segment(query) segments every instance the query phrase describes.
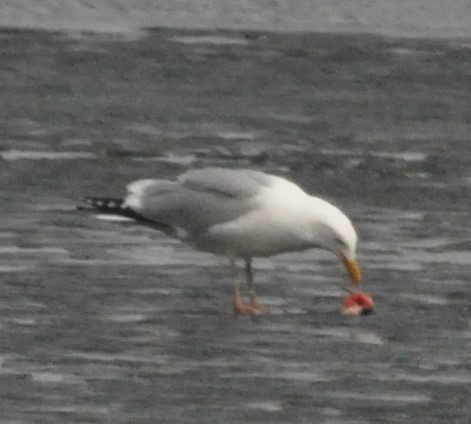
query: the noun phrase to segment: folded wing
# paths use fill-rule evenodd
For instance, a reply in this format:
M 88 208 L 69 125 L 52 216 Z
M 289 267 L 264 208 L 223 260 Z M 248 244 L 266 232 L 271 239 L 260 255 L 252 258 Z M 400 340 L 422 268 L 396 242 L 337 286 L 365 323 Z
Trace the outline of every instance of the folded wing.
M 129 185 L 125 205 L 148 220 L 172 226 L 193 233 L 204 231 L 215 225 L 231 221 L 247 213 L 256 207 L 256 197 L 262 188 L 270 186 L 271 182 L 271 177 L 261 172 L 246 170 L 226 170 L 218 168 L 207 168 L 209 169 L 190 171 L 180 176 L 176 181 L 158 180 L 139 180 Z

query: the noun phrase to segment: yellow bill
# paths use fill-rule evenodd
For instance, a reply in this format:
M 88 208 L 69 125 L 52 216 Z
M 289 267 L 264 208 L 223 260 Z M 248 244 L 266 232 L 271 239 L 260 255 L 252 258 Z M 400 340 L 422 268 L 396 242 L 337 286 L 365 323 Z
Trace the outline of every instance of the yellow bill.
M 354 259 L 349 259 L 343 256 L 342 260 L 345 267 L 350 277 L 355 285 L 359 285 L 362 277 L 360 268 L 356 260 Z

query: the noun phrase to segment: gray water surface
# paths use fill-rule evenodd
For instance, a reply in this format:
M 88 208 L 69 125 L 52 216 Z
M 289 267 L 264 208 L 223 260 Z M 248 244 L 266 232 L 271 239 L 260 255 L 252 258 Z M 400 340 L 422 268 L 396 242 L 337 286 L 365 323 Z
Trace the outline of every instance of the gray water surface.
M 461 40 L 433 41 L 325 34 L 277 35 L 269 33 L 154 30 L 141 39 L 122 41 L 99 35 L 70 36 L 60 33 L 9 31 L 0 35 L 0 196 L 0 420 L 2 424 L 111 423 L 469 423 L 470 413 L 470 232 L 471 140 L 471 48 Z M 271 307 L 271 313 L 254 319 L 232 316 L 232 287 L 225 259 L 199 253 L 150 229 L 102 221 L 74 209 L 84 195 L 122 195 L 125 184 L 138 177 L 172 177 L 188 169 L 209 165 L 256 168 L 285 176 L 340 205 L 352 218 L 360 233 L 359 258 L 364 270 L 364 289 L 374 296 L 377 314 L 367 317 L 349 318 L 338 313 L 348 277 L 332 255 L 313 251 L 256 261 L 255 265 L 261 301 Z
M 50 30 L 83 31 L 103 32 L 121 37 L 138 37 L 142 29 L 151 27 L 248 30 L 258 30 L 280 32 L 337 32 L 386 34 L 399 36 L 452 37 L 471 37 L 471 9 L 469 0 L 455 0 L 448 2 L 433 0 L 409 0 L 405 1 L 385 0 L 285 0 L 246 0 L 242 1 L 224 0 L 132 0 L 0 0 L 0 27 L 38 28 Z

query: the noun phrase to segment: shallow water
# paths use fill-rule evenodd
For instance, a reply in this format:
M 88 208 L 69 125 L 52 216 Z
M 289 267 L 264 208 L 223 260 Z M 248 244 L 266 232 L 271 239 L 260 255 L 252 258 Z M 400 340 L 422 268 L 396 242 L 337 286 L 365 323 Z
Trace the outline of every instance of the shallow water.
M 428 0 L 409 0 L 405 2 L 390 0 L 330 0 L 327 5 L 324 0 L 247 0 L 241 1 L 219 0 L 182 0 L 170 2 L 163 0 L 112 0 L 96 0 L 92 2 L 81 0 L 1 0 L 0 5 L 0 27 L 39 28 L 53 30 L 65 30 L 69 32 L 91 31 L 105 33 L 109 39 L 122 40 L 131 40 L 142 36 L 142 28 L 155 27 L 215 29 L 243 29 L 282 32 L 336 32 L 375 33 L 410 36 L 445 37 L 470 36 L 471 11 L 468 0 L 454 0 L 448 3 Z M 215 34 L 203 37 L 212 41 L 227 40 L 227 36 Z M 183 41 L 193 43 L 193 37 L 182 37 Z M 399 53 L 408 55 L 408 49 L 398 48 Z
M 59 33 L 9 31 L 1 36 L 0 185 L 2 219 L 0 223 L 0 382 L 2 423 L 218 423 L 222 422 L 345 423 L 468 423 L 470 382 L 469 193 L 471 177 L 470 47 L 453 41 L 402 40 L 363 36 L 315 35 L 276 35 L 267 33 L 154 30 L 143 38 L 120 43 L 97 35 L 75 38 Z M 255 262 L 261 300 L 272 308 L 270 314 L 252 319 L 232 317 L 230 272 L 224 259 L 198 253 L 147 228 L 98 220 L 74 208 L 83 195 L 121 195 L 125 184 L 138 177 L 171 177 L 189 168 L 207 165 L 251 167 L 284 175 L 333 200 L 351 215 L 361 235 L 359 254 L 365 277 L 364 288 L 375 297 L 377 314 L 364 318 L 343 317 L 339 312 L 346 276 L 336 260 L 323 252 L 303 252 Z

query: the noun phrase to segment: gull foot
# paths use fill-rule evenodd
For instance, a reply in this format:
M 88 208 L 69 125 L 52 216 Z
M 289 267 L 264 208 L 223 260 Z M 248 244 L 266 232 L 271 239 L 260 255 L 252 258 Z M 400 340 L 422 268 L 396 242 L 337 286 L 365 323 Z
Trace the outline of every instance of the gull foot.
M 244 303 L 240 298 L 236 298 L 234 302 L 234 316 L 243 315 L 260 315 L 269 312 L 269 308 L 263 306 L 256 303 Z

